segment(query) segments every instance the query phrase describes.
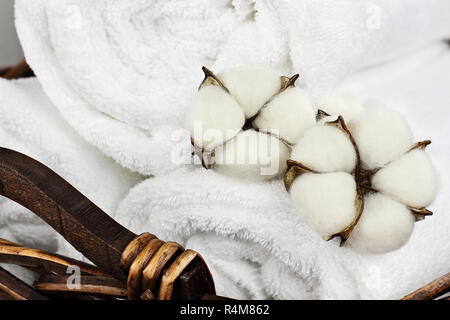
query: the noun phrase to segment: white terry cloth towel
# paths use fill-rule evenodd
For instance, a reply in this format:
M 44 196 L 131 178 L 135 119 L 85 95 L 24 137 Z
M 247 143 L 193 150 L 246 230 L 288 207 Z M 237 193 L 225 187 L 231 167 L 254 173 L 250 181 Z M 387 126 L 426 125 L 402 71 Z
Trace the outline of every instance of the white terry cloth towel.
M 303 84 L 317 92 L 318 97 L 344 77 L 352 72 L 394 57 L 450 35 L 450 2 L 446 0 L 365 0 L 361 1 L 307 0 L 298 1 L 238 0 L 169 0 L 57 0 L 16 0 L 16 27 L 27 59 L 40 80 L 46 92 L 65 118 L 84 138 L 125 167 L 145 175 L 161 175 L 173 171 L 176 166 L 170 159 L 174 143 L 173 131 L 183 126 L 185 109 L 203 77 L 200 67 L 204 65 L 218 71 L 237 65 L 255 65 L 271 67 L 285 74 L 301 73 Z
M 138 175 L 120 166 L 81 138 L 73 128 L 60 116 L 59 112 L 46 96 L 37 79 L 27 79 L 14 81 L 0 80 L 0 146 L 21 152 L 41 162 L 53 170 L 65 179 L 107 213 L 113 214 L 119 202 L 140 179 Z M 20 244 L 54 252 L 56 251 L 76 257 L 81 257 L 69 246 L 58 246 L 59 239 L 65 244 L 61 237 L 39 218 L 23 207 L 4 197 L 0 196 L 0 237 L 7 239 Z
M 448 125 L 450 93 L 447 86 L 450 81 L 450 50 L 447 45 L 439 43 L 398 61 L 362 72 L 344 84 L 340 89 L 358 93 L 358 97 L 378 99 L 402 113 L 411 124 L 417 141 L 430 138 L 433 142 L 428 151 L 441 177 L 441 189 L 437 199 L 430 207 L 434 215 L 418 222 L 408 243 L 394 252 L 379 254 L 360 253 L 347 246 L 339 247 L 338 239 L 327 242 L 302 222 L 294 209 L 281 181 L 251 183 L 230 178 L 202 168 L 179 169 L 168 175 L 149 179 L 136 186 L 119 206 L 116 219 L 137 232 L 150 231 L 165 239 L 173 239 L 199 251 L 210 266 L 215 277 L 219 294 L 238 298 L 319 299 L 398 299 L 447 272 L 450 265 L 450 205 L 448 201 L 450 190 L 449 162 L 450 158 L 450 129 Z

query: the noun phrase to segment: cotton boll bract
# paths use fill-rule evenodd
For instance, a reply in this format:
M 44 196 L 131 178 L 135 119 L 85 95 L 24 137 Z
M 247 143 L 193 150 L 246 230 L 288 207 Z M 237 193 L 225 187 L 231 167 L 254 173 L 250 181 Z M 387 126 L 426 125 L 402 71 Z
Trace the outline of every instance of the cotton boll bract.
M 254 127 L 272 132 L 272 128 L 276 130 L 279 136 L 291 143 L 295 143 L 307 129 L 315 125 L 316 110 L 313 106 L 312 102 L 305 90 L 294 87 L 290 87 L 274 97 L 260 112 L 253 122 Z
M 356 154 L 355 149 L 348 136 L 343 131 L 336 127 L 331 125 L 324 125 L 314 127 L 308 130 L 293 148 L 291 154 L 291 159 L 297 161 L 310 168 L 316 171 L 323 172 L 330 172 L 339 171 L 350 172 L 354 169 L 356 162 Z
M 337 120 L 338 118 L 338 116 L 336 115 L 332 115 L 328 116 L 324 116 L 320 118 L 317 122 L 317 125 L 324 125 L 328 122 L 332 122 Z
M 379 191 L 388 194 L 397 200 L 407 205 L 418 208 L 427 206 L 432 202 L 436 195 L 438 187 L 438 179 L 437 174 L 432 164 L 425 151 L 420 149 L 415 149 L 405 154 L 398 159 L 390 163 L 384 168 L 378 171 L 372 178 L 372 186 Z
M 364 111 L 353 117 L 348 123 L 348 127 L 354 138 L 359 149 L 363 167 L 369 169 L 380 167 L 397 158 L 405 152 L 406 152 L 413 142 L 411 130 L 402 116 L 395 112 L 385 108 L 373 108 Z
M 348 122 L 354 115 L 362 111 L 362 106 L 360 102 L 353 96 L 349 94 L 335 94 L 337 93 L 327 96 L 320 106 L 320 109 L 326 112 L 331 115 L 337 115 L 335 116 L 341 115 Z
M 357 214 L 355 206 L 356 192 L 356 184 L 353 178 L 350 174 L 342 172 L 336 172 L 332 173 L 324 173 L 320 174 L 306 173 L 296 178 L 290 188 L 290 193 L 294 206 L 300 215 L 309 225 L 323 236 L 327 238 L 335 234 L 340 232 L 353 222 Z
M 225 174 L 242 178 L 248 178 L 254 174 L 256 180 L 264 180 L 281 175 L 287 166 L 286 162 L 290 151 L 289 141 L 294 142 L 306 128 L 315 124 L 315 111 L 311 102 L 304 91 L 294 87 L 298 74 L 291 77 L 282 77 L 270 70 L 252 67 L 236 68 L 222 72 L 216 75 L 206 67 L 202 67 L 205 76 L 199 88 L 199 93 L 187 117 L 194 149 L 193 154 L 201 158 L 203 167 L 207 169 L 213 169 Z M 242 141 L 251 137 L 257 137 L 255 143 L 260 144 L 253 146 Z M 260 137 L 267 137 L 270 142 L 262 143 Z M 260 125 L 259 129 L 254 123 L 257 117 Z M 260 117 L 261 109 L 265 109 L 264 115 Z M 196 129 L 196 125 L 201 124 L 201 130 Z M 255 131 L 250 133 L 242 133 L 241 130 L 246 131 Z M 256 161 L 252 158 L 257 153 Z M 230 159 L 231 152 L 235 155 Z M 266 117 L 273 116 L 273 120 Z
M 247 118 L 254 116 L 267 101 L 280 91 L 282 83 L 280 75 L 277 74 L 271 70 L 267 69 L 252 67 L 238 67 L 219 73 L 217 76 L 229 91 L 231 95 L 235 98 L 243 110 Z
M 245 121 L 244 114 L 236 100 L 224 90 L 217 86 L 209 85 L 201 88 L 194 100 L 187 114 L 187 124 L 193 139 L 197 146 L 211 150 L 234 136 L 242 127 Z
M 277 138 L 268 134 L 251 130 L 247 130 L 241 132 L 236 136 L 215 150 L 215 170 L 226 175 L 252 180 L 266 180 L 280 175 L 286 170 L 286 162 L 289 157 L 289 148 Z
M 394 250 L 399 248 L 407 242 L 413 230 L 415 219 L 408 208 L 404 205 L 396 201 L 385 195 L 378 193 L 365 195 L 364 204 L 364 209 L 362 214 L 351 235 L 347 241 L 350 245 L 362 251 L 377 252 L 385 252 Z

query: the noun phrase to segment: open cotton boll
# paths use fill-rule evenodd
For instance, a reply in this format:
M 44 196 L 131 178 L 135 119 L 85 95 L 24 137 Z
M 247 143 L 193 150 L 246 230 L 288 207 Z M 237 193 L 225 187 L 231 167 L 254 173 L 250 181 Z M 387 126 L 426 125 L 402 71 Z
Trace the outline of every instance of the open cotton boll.
M 339 94 L 335 93 L 326 97 L 320 105 L 320 109 L 321 109 L 331 115 L 341 115 L 345 121 L 349 121 L 354 115 L 362 111 L 362 106 L 360 102 L 353 96 L 349 94 Z
M 229 91 L 231 95 L 235 98 L 243 110 L 247 118 L 254 116 L 259 110 L 269 99 L 280 91 L 281 87 L 281 77 L 270 69 L 266 69 L 253 67 L 237 67 L 217 74 L 218 77 Z
M 400 156 L 409 149 L 413 142 L 413 138 L 410 128 L 402 116 L 391 110 L 384 108 L 376 108 L 374 107 L 366 110 L 354 116 L 348 123 L 348 127 L 358 145 L 363 167 L 369 169 L 380 167 Z
M 398 159 L 390 163 L 384 168 L 378 171 L 372 178 L 372 185 L 375 189 L 388 194 L 397 200 L 407 205 L 418 208 L 428 206 L 434 199 L 436 195 L 438 187 L 438 179 L 436 171 L 424 150 L 416 149 L 405 154 Z
M 306 222 L 323 236 L 327 238 L 343 230 L 352 223 L 356 215 L 355 201 L 356 195 L 356 182 L 350 174 L 342 172 L 336 172 L 334 173 L 324 173 L 320 174 L 306 173 L 296 178 L 292 184 L 290 189 L 290 193 L 294 206 L 302 218 Z
M 251 130 L 241 132 L 236 136 L 215 150 L 215 170 L 223 174 L 239 178 L 254 180 L 266 180 L 281 175 L 286 169 L 286 162 L 289 157 L 289 148 L 277 138 L 268 134 Z
M 224 90 L 217 86 L 209 85 L 201 88 L 195 98 L 187 113 L 187 122 L 188 128 L 194 141 L 197 146 L 210 150 L 223 143 L 234 136 L 238 132 L 239 132 L 245 121 L 245 117 L 243 112 L 236 100 L 232 97 Z
M 375 252 L 385 252 L 394 250 L 399 248 L 407 242 L 413 230 L 415 219 L 413 215 L 407 207 L 385 195 L 378 193 L 366 195 L 364 201 L 364 209 L 361 216 L 352 233 L 347 241 L 350 245 L 362 251 Z
M 307 129 L 315 125 L 316 121 L 316 110 L 313 106 L 312 102 L 305 90 L 294 87 L 290 87 L 285 90 L 273 98 L 260 112 L 252 124 L 257 128 L 263 129 L 277 134 L 286 140 L 291 143 L 295 143 Z
M 343 131 L 336 127 L 331 125 L 315 126 L 308 130 L 293 148 L 291 154 L 291 159 L 297 161 L 314 170 L 322 172 L 330 172 L 339 171 L 350 172 L 354 169 L 356 162 L 356 154 L 355 149 L 348 136 Z

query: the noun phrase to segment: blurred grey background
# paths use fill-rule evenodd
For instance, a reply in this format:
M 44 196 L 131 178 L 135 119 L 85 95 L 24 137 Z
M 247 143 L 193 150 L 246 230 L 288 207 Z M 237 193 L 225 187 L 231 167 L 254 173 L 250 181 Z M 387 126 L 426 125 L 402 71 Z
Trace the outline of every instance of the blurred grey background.
M 15 29 L 14 22 L 14 0 L 0 0 L 0 66 L 6 66 L 13 65 L 17 63 L 23 58 L 23 54 L 20 45 Z

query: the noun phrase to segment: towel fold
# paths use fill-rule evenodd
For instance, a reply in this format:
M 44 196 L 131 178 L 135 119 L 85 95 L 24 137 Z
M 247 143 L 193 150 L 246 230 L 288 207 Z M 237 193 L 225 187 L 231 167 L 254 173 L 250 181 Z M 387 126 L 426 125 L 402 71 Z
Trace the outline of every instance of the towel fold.
M 44 93 L 37 79 L 10 81 L 0 79 L 0 146 L 18 151 L 36 159 L 52 169 L 77 188 L 107 213 L 114 213 L 119 201 L 123 199 L 131 187 L 135 185 L 140 179 L 138 175 L 121 167 L 82 139 L 73 128 L 68 125 Z M 52 229 L 36 216 L 23 207 L 10 200 L 0 196 L 0 237 L 16 242 L 22 245 L 34 247 L 54 252 L 58 250 L 62 253 L 80 256 L 76 251 L 71 249 Z
M 171 161 L 171 149 L 177 143 L 172 140 L 173 131 L 183 126 L 185 109 L 202 78 L 200 67 L 205 65 L 218 71 L 235 65 L 248 64 L 272 67 L 284 74 L 301 73 L 303 84 L 314 92 L 318 100 L 341 79 L 355 71 L 394 57 L 450 35 L 450 3 L 445 0 L 401 0 L 397 1 L 383 0 L 348 1 L 316 0 L 292 1 L 246 0 L 145 1 L 73 0 L 17 0 L 16 5 L 16 21 L 18 33 L 28 61 L 38 76 L 46 92 L 65 118 L 84 138 L 125 167 L 146 175 L 161 175 L 172 171 L 177 165 Z
M 118 208 L 116 219 L 138 232 L 149 231 L 154 232 L 164 239 L 174 239 L 201 252 L 216 276 L 218 293 L 238 298 L 320 299 L 398 299 L 415 289 L 447 272 L 450 265 L 450 214 L 450 207 L 446 196 L 450 191 L 450 174 L 448 170 L 449 149 L 448 104 L 450 93 L 444 87 L 450 80 L 450 51 L 445 44 L 437 44 L 409 57 L 382 67 L 360 73 L 341 86 L 338 90 L 356 92 L 360 98 L 370 97 L 379 99 L 403 114 L 411 124 L 417 140 L 430 138 L 433 142 L 429 153 L 442 177 L 441 190 L 437 199 L 430 208 L 435 212 L 433 216 L 417 223 L 410 240 L 405 246 L 393 252 L 382 254 L 367 254 L 358 252 L 347 246 L 339 247 L 337 239 L 327 242 L 302 222 L 292 205 L 289 195 L 284 189 L 282 181 L 251 183 L 234 179 L 200 168 L 182 168 L 167 175 L 148 179 L 134 188 Z

